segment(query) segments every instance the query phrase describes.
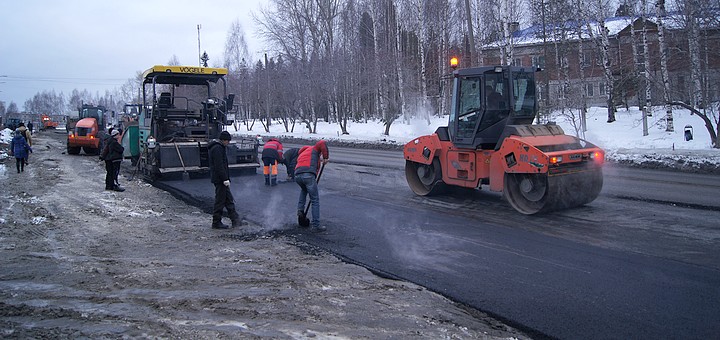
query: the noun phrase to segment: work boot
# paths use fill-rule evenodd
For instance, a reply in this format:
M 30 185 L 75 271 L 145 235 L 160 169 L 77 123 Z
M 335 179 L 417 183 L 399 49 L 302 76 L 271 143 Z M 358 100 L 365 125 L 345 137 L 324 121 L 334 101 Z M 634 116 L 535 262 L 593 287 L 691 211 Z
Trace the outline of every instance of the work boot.
M 326 226 L 322 225 L 317 225 L 319 226 L 313 226 L 311 229 L 312 232 L 323 232 L 327 230 Z
M 116 185 L 113 190 L 119 192 L 124 192 L 125 190 L 125 189 L 121 187 Z
M 231 219 L 231 224 L 232 228 L 237 228 L 242 226 L 242 220 L 241 218 Z
M 276 186 L 277 184 L 277 179 L 275 178 L 274 177 L 271 181 L 271 186 Z
M 221 222 L 223 221 L 218 221 L 220 222 L 213 222 L 212 227 L 212 229 L 228 229 L 231 227 Z
M 270 180 L 269 176 L 266 176 L 265 179 L 265 184 L 266 186 L 270 186 Z

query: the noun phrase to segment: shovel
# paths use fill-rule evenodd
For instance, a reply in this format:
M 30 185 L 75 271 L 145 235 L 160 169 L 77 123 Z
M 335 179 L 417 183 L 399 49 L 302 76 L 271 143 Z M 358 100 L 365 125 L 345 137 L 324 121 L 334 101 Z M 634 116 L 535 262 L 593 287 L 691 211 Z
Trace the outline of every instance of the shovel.
M 183 172 L 182 177 L 183 181 L 189 181 L 190 177 L 189 174 L 186 169 L 183 158 L 179 150 L 177 143 L 173 142 L 175 147 L 180 161 L 183 168 Z
M 310 221 L 307 217 L 308 212 L 311 204 L 311 200 L 308 200 L 308 202 L 305 208 L 303 213 L 300 215 L 298 215 L 298 224 L 302 227 L 309 227 L 310 225 Z M 323 163 L 319 171 L 315 182 L 319 184 L 319 182 L 325 166 L 325 163 Z

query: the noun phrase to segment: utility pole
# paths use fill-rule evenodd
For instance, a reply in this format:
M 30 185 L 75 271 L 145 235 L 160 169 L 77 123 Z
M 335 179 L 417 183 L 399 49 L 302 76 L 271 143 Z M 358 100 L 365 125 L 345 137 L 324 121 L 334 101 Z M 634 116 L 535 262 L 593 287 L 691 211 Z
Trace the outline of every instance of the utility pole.
M 202 65 L 201 60 L 201 53 L 200 38 L 200 34 L 201 24 L 199 24 L 197 25 L 198 35 L 198 64 L 201 68 Z

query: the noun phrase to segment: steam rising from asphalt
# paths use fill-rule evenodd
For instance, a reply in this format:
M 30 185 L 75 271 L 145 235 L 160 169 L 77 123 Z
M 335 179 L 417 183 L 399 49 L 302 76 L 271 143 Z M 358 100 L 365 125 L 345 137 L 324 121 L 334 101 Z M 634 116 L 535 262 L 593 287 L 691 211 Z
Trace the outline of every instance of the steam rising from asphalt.
M 264 229 L 269 230 L 275 230 L 282 229 L 284 223 L 282 218 L 287 215 L 287 209 L 283 209 L 282 203 L 283 197 L 281 193 L 277 190 L 273 190 L 267 203 L 264 209 L 262 214 L 263 218 L 261 222 Z
M 398 218 L 391 216 L 383 215 L 373 217 L 376 223 L 384 227 L 379 229 L 384 231 L 384 236 L 388 244 L 390 251 L 397 255 L 397 257 L 405 262 L 408 268 L 427 267 L 429 266 L 437 270 L 450 272 L 450 268 L 449 264 L 455 260 L 452 256 L 447 256 L 447 251 L 449 244 L 454 240 L 444 239 L 445 235 L 431 232 L 429 228 L 422 228 L 437 222 L 426 219 L 422 221 L 413 219 L 411 220 L 398 220 Z
M 278 185 L 273 187 L 267 187 L 263 185 L 264 178 L 261 176 L 249 176 L 239 178 L 232 183 L 237 183 L 238 191 L 234 192 L 236 203 L 236 208 L 240 214 L 245 216 L 251 226 L 249 231 L 256 232 L 265 232 L 286 229 L 288 225 L 296 225 L 297 222 L 295 213 L 299 188 L 292 184 L 278 183 Z M 284 190 L 286 185 L 292 185 L 294 190 L 288 191 Z M 256 204 L 248 204 L 250 201 L 263 203 L 259 206 Z M 249 208 L 252 206 L 256 208 Z

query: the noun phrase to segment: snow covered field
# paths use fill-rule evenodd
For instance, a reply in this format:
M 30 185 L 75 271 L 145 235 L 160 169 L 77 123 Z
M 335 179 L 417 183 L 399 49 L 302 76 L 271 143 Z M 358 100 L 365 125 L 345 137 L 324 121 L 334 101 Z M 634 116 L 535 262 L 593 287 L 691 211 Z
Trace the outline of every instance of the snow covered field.
M 664 118 L 665 114 L 661 107 L 656 107 L 653 116 L 648 119 L 648 136 L 643 136 L 642 115 L 637 106 L 629 110 L 619 109 L 616 115 L 616 122 L 607 124 L 607 109 L 598 107 L 589 109 L 585 139 L 607 150 L 607 158 L 613 161 L 651 166 L 682 168 L 716 168 L 720 167 L 720 149 L 713 149 L 710 137 L 701 119 L 686 110 L 673 110 L 675 132 L 665 132 Z M 282 124 L 272 124 L 269 134 L 265 132 L 260 122 L 256 121 L 252 131 L 248 131 L 243 125 L 239 125 L 236 134 L 302 138 L 307 139 L 320 139 L 339 140 L 347 142 L 371 142 L 390 143 L 402 145 L 415 137 L 433 133 L 438 127 L 447 125 L 447 117 L 433 117 L 429 126 L 426 121 L 417 119 L 408 123 L 398 120 L 393 123 L 389 136 L 383 135 L 384 127 L 380 121 L 372 121 L 367 124 L 348 122 L 349 135 L 342 135 L 337 124 L 318 122 L 317 133 L 311 135 L 303 125 L 296 125 L 294 131 L 286 133 Z M 575 130 L 565 118 L 556 115 L 554 119 L 567 134 L 575 134 Z M 684 129 L 687 124 L 693 127 L 693 140 L 685 141 Z M 235 131 L 230 126 L 229 131 Z

